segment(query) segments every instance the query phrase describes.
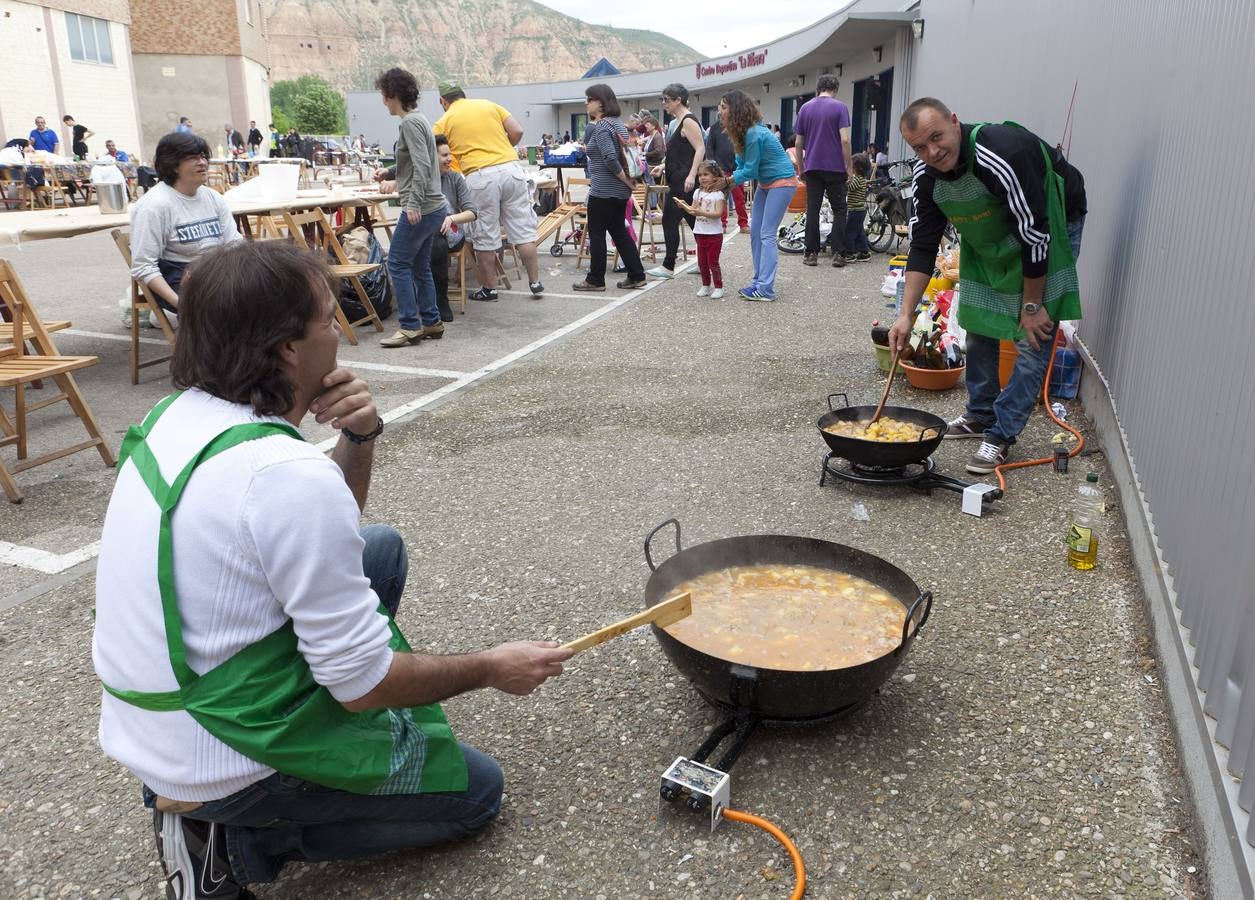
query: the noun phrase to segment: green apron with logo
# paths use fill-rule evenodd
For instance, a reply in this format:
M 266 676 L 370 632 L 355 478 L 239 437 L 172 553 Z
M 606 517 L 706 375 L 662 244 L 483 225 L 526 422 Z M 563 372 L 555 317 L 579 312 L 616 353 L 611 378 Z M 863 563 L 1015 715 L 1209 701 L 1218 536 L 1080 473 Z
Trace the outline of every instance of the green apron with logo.
M 131 460 L 161 511 L 157 559 L 157 574 L 170 662 L 180 688 L 166 692 L 127 691 L 104 685 L 108 694 L 149 711 L 186 711 L 208 732 L 243 755 L 280 772 L 335 789 L 362 794 L 385 794 L 466 791 L 468 780 L 465 758 L 438 704 L 406 709 L 377 709 L 351 713 L 314 679 L 299 649 L 291 620 L 209 671 L 197 676 L 186 661 L 174 576 L 171 516 L 191 475 L 201 463 L 238 444 L 279 433 L 302 439 L 293 426 L 276 423 L 257 423 L 233 426 L 219 434 L 191 459 L 170 485 L 165 482 L 146 440 L 157 420 L 177 397 L 177 392 L 157 405 L 141 426 L 129 428 L 119 455 L 118 469 Z M 411 649 L 389 616 L 392 650 L 405 653 Z
M 1022 248 L 1015 236 L 1005 200 L 995 197 L 972 171 L 976 154 L 976 137 L 983 125 L 977 125 L 971 130 L 966 170 L 954 181 L 935 179 L 932 200 L 961 235 L 959 324 L 965 329 L 979 335 L 1011 341 L 1024 340 L 1026 332 L 1019 325 L 1023 292 Z M 1053 322 L 1081 319 L 1079 285 L 1067 232 L 1064 179 L 1054 170 L 1045 147 L 1040 148 L 1046 165 L 1045 187 L 1050 237 L 1042 304 Z M 1006 121 L 1005 126 L 1021 127 Z

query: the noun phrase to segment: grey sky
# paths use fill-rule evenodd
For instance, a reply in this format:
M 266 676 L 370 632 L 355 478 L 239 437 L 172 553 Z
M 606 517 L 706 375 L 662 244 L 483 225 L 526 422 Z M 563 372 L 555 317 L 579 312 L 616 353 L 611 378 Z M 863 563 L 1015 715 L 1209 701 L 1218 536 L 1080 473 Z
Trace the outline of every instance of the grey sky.
M 771 4 L 729 2 L 697 3 L 672 0 L 634 0 L 605 7 L 580 0 L 538 0 L 544 5 L 589 23 L 658 31 L 685 43 L 701 52 L 706 59 L 742 50 L 756 48 L 811 24 L 833 11 L 840 4 L 825 6 L 802 0 L 772 0 Z

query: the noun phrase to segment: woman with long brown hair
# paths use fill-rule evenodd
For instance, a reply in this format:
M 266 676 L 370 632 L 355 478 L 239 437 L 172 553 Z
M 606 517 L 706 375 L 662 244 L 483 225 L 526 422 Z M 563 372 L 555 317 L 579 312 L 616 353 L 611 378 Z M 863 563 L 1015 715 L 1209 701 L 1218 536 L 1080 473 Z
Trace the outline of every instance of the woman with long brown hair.
M 722 96 L 718 108 L 720 120 L 736 151 L 736 167 L 731 177 L 732 184 L 739 185 L 752 180 L 759 182 L 754 198 L 750 229 L 751 249 L 754 273 L 750 284 L 739 291 L 744 300 L 773 301 L 777 298 L 774 285 L 778 256 L 776 232 L 798 185 L 794 168 L 776 136 L 761 124 L 761 113 L 752 99 L 742 91 L 732 90 Z

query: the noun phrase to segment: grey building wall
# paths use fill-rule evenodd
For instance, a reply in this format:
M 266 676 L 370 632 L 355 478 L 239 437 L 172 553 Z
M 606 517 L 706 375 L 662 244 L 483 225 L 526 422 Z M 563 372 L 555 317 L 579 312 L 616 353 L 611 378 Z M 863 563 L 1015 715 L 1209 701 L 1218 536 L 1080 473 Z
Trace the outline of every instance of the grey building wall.
M 965 120 L 1017 120 L 1051 143 L 1061 140 L 1075 89 L 1070 157 L 1086 176 L 1089 205 L 1080 270 L 1085 315 L 1079 334 L 1107 382 L 1140 489 L 1148 505 L 1155 539 L 1168 567 L 1165 577 L 1201 699 L 1214 739 L 1215 793 L 1233 814 L 1233 825 L 1244 838 L 1248 870 L 1255 830 L 1249 815 L 1255 796 L 1255 693 L 1255 470 L 1249 448 L 1255 439 L 1255 368 L 1247 363 L 1255 327 L 1252 187 L 1255 179 L 1242 155 L 1255 140 L 1255 120 L 1250 115 L 1250 87 L 1255 81 L 1252 5 L 1244 0 L 1203 0 L 1189 5 L 1167 0 L 1056 0 L 1050 3 L 975 3 L 970 0 L 923 0 L 924 37 L 914 46 L 912 94 L 942 97 Z

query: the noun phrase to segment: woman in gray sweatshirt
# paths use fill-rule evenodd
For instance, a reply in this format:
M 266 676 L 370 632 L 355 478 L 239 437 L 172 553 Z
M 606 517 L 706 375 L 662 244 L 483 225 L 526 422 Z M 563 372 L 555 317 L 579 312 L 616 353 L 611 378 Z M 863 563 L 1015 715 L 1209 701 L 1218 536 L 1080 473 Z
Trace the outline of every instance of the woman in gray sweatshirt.
M 431 268 L 432 243 L 444 220 L 445 199 L 441 189 L 440 171 L 434 135 L 427 119 L 416 110 L 420 92 L 415 77 L 405 69 L 393 68 L 381 74 L 376 80 L 384 105 L 392 115 L 402 117 L 395 153 L 396 165 L 392 171 L 377 171 L 377 178 L 395 177 L 402 211 L 395 224 L 388 255 L 387 265 L 397 302 L 400 329 L 394 335 L 381 341 L 382 347 L 395 348 L 415 344 L 425 338 L 438 339 L 443 336 L 444 328 L 436 300 L 436 290 Z

